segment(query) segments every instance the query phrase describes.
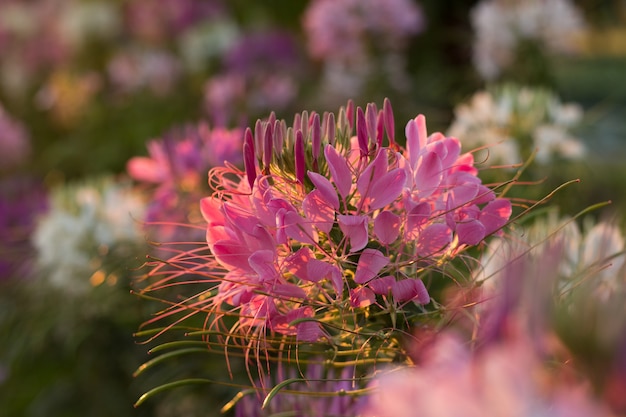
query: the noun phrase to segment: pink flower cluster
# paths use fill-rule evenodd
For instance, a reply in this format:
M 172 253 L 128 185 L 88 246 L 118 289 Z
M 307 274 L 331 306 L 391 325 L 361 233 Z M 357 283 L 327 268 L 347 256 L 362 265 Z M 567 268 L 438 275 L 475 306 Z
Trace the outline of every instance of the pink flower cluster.
M 236 165 L 241 164 L 240 150 L 242 142 L 242 131 L 238 129 L 211 128 L 207 123 L 201 123 L 195 126 L 188 126 L 168 132 L 163 139 L 149 141 L 147 145 L 149 156 L 136 156 L 127 162 L 127 172 L 133 179 L 151 187 L 152 195 L 146 218 L 147 223 L 160 223 L 157 241 L 167 241 L 182 230 L 179 226 L 190 222 L 193 212 L 197 210 L 197 202 L 207 191 L 205 174 L 211 167 L 224 164 L 226 162 Z
M 414 1 L 400 0 L 339 0 L 316 0 L 311 2 L 304 15 L 303 22 L 308 38 L 308 47 L 310 55 L 316 59 L 348 61 L 367 55 L 368 41 L 373 42 L 375 46 L 384 49 L 399 49 L 404 41 L 410 36 L 420 32 L 424 29 L 425 23 L 421 9 Z
M 229 167 L 216 169 L 209 175 L 216 194 L 201 200 L 201 211 L 208 225 L 206 238 L 217 267 L 225 272 L 216 279 L 219 285 L 210 302 L 215 312 L 226 314 L 238 311 L 238 329 L 260 335 L 268 331 L 284 335 L 295 335 L 299 341 L 312 341 L 331 336 L 323 324 L 356 311 L 397 311 L 411 302 L 423 306 L 431 301 L 421 275 L 468 245 L 475 245 L 505 225 L 511 213 L 511 204 L 481 183 L 471 154 L 461 154 L 460 140 L 437 133 L 428 136 L 424 116 L 420 115 L 406 123 L 406 150 L 395 141 L 395 126 L 390 102 L 386 101 L 380 112 L 373 103 L 354 111 L 353 102 L 341 109 L 336 122 L 333 114 L 302 113 L 296 116 L 292 127 L 272 114 L 267 121 L 257 121 L 254 131 L 247 129 L 244 136 L 244 172 Z M 386 133 L 388 146 L 382 145 Z

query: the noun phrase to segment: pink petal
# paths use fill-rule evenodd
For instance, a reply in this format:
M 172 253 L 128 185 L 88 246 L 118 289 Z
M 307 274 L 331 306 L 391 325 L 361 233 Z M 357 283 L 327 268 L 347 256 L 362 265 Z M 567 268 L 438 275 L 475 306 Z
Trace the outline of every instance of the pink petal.
M 414 167 L 420 154 L 427 144 L 427 133 L 425 121 L 425 117 L 423 115 L 419 115 L 414 119 L 410 120 L 405 127 L 405 133 L 407 140 L 407 151 L 409 155 L 411 164 Z
M 247 233 L 252 234 L 255 226 L 259 225 L 259 221 L 257 217 L 246 211 L 242 207 L 226 201 L 222 207 L 225 218 L 228 220 L 232 228 L 243 231 Z
M 207 223 L 209 227 L 216 225 L 224 225 L 225 220 L 223 213 L 221 209 L 223 203 L 222 200 L 212 197 L 205 197 L 200 200 L 200 210 L 203 217 Z
M 390 211 L 381 211 L 374 220 L 374 233 L 380 242 L 386 245 L 392 244 L 398 237 L 400 231 L 401 221 L 400 217 Z
M 355 308 L 362 308 L 367 307 L 375 302 L 375 296 L 374 292 L 370 289 L 366 287 L 359 287 L 350 291 L 350 305 Z
M 248 262 L 253 271 L 257 273 L 260 281 L 272 281 L 278 276 L 275 266 L 275 253 L 271 250 L 257 250 L 248 257 Z
M 406 228 L 405 233 L 407 239 L 411 239 L 415 240 L 419 238 L 419 235 L 423 227 L 430 219 L 431 215 L 431 211 L 429 203 L 424 202 L 415 206 L 407 215 Z
M 306 321 L 300 323 L 296 325 L 297 330 L 296 339 L 299 341 L 311 343 L 315 342 L 319 339 L 325 335 L 319 323 L 314 321 Z
M 447 225 L 440 223 L 436 223 L 425 228 L 420 234 L 417 243 L 417 254 L 424 257 L 429 256 L 437 252 L 451 242 L 452 236 L 451 231 Z
M 395 277 L 389 275 L 384 277 L 371 280 L 367 285 L 375 294 L 384 295 L 388 295 L 392 289 L 393 286 L 396 281 Z
M 388 265 L 390 261 L 389 258 L 379 251 L 375 249 L 368 248 L 363 251 L 359 258 L 354 279 L 356 283 L 363 284 L 369 281 L 378 275 L 383 268 Z
M 369 195 L 370 201 L 369 205 L 371 210 L 375 210 L 386 206 L 395 200 L 401 193 L 406 180 L 406 174 L 404 170 L 400 168 L 397 168 L 390 171 L 375 182 Z
M 479 218 L 485 227 L 486 236 L 503 227 L 509 219 L 512 213 L 512 208 L 510 200 L 498 198 L 486 205 L 482 210 Z
M 306 299 L 306 292 L 301 288 L 294 284 L 288 283 L 283 284 L 276 284 L 271 286 L 271 295 L 275 295 L 279 297 L 301 299 L 301 300 Z
M 385 149 L 383 149 L 379 152 L 378 152 L 375 158 L 360 174 L 356 184 L 357 185 L 357 189 L 363 198 L 368 197 L 371 193 L 372 184 L 376 182 L 376 180 L 388 172 L 388 155 Z
M 308 175 L 310 179 L 314 185 L 319 191 L 328 205 L 337 211 L 339 208 L 339 199 L 336 191 L 331 182 L 325 177 L 321 175 L 314 172 L 309 171 Z
M 324 152 L 332 178 L 341 196 L 345 199 L 350 192 L 352 181 L 352 176 L 346 159 L 338 153 L 336 149 L 330 145 L 326 145 Z
M 392 287 L 392 295 L 397 302 L 404 302 L 412 300 L 417 302 L 420 304 L 427 304 L 430 302 L 430 298 L 427 289 L 421 280 L 407 278 L 394 283 Z
M 278 227 L 284 230 L 286 236 L 302 243 L 313 244 L 318 243 L 318 234 L 313 229 L 311 223 L 308 222 L 297 213 L 293 211 L 288 211 L 282 210 L 276 215 L 279 220 Z
M 421 197 L 427 197 L 437 190 L 441 183 L 443 178 L 441 161 L 438 155 L 433 152 L 429 152 L 420 156 L 415 166 L 414 175 L 414 185 L 416 189 Z
M 147 157 L 132 157 L 127 164 L 127 172 L 134 180 L 156 183 L 162 182 L 166 179 L 167 175 L 166 171 L 163 168 L 157 161 Z
M 302 206 L 306 217 L 317 229 L 326 233 L 329 233 L 334 224 L 335 216 L 335 210 L 330 206 L 326 202 L 317 188 L 308 194 L 303 201 Z
M 460 244 L 476 245 L 477 244 L 484 239 L 486 233 L 486 229 L 480 221 L 472 219 L 458 223 L 456 227 L 456 231 L 458 238 Z
M 364 248 L 368 242 L 368 216 L 338 215 L 337 218 L 340 228 L 343 233 L 350 241 L 350 251 L 355 252 Z
M 220 264 L 234 267 L 248 271 L 252 271 L 247 258 L 251 255 L 248 249 L 242 246 L 241 242 L 230 240 L 225 240 L 223 241 L 218 241 L 213 245 L 212 252 L 216 259 Z

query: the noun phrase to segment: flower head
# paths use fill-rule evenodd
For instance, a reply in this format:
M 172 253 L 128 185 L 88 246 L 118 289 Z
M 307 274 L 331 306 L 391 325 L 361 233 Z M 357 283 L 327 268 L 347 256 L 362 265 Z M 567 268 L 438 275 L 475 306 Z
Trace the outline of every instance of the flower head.
M 248 355 L 272 349 L 272 343 L 309 343 L 320 342 L 348 350 L 357 349 L 364 358 L 394 358 L 398 350 L 386 348 L 397 343 L 393 332 L 417 320 L 431 300 L 424 279 L 467 246 L 475 245 L 505 226 L 511 213 L 511 203 L 480 182 L 470 154 L 461 154 L 460 140 L 437 133 L 428 136 L 424 116 L 420 115 L 406 123 L 406 149 L 401 148 L 395 139 L 393 115 L 388 100 L 381 111 L 372 103 L 355 111 L 352 102 L 337 115 L 304 112 L 296 115 L 291 126 L 272 115 L 245 132 L 243 149 L 244 171 L 231 166 L 214 168 L 209 175 L 214 194 L 201 200 L 201 211 L 207 224 L 206 239 L 211 253 L 204 265 L 212 271 L 202 276 L 202 285 L 215 284 L 209 297 L 192 297 L 169 313 L 184 312 L 189 308 L 211 314 L 211 325 L 247 347 Z M 225 328 L 233 315 L 236 323 Z

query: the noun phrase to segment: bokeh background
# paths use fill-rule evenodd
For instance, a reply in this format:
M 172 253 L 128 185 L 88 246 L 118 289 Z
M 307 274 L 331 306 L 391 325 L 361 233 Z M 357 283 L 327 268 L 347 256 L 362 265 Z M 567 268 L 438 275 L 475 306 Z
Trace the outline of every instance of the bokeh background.
M 513 187 L 512 194 L 521 201 L 535 201 L 569 180 L 580 179 L 557 193 L 549 200 L 568 216 L 609 199 L 611 204 L 591 213 L 597 218 L 626 221 L 626 0 L 529 1 L 355 0 L 264 1 L 220 0 L 0 0 L 0 416 L 215 416 L 227 389 L 182 388 L 134 408 L 132 404 L 148 389 L 175 375 L 194 371 L 188 361 L 133 378 L 135 369 L 148 359 L 146 339 L 133 335 L 158 306 L 129 292 L 147 253 L 155 250 L 150 241 L 202 239 L 193 228 L 182 238 L 162 224 L 147 231 L 142 221 L 197 223 L 197 201 L 205 194 L 207 169 L 226 160 L 239 165 L 243 129 L 271 113 L 290 121 L 297 111 L 335 111 L 350 98 L 359 106 L 391 98 L 399 132 L 404 121 L 424 113 L 430 132 L 440 131 L 458 136 L 467 151 L 490 144 L 483 161 L 485 182 L 510 179 L 538 145 L 541 149 L 520 175 L 520 181 L 539 185 Z M 212 372 L 224 372 L 223 362 L 202 359 L 191 363 Z M 507 165 L 505 178 L 487 168 L 495 165 Z

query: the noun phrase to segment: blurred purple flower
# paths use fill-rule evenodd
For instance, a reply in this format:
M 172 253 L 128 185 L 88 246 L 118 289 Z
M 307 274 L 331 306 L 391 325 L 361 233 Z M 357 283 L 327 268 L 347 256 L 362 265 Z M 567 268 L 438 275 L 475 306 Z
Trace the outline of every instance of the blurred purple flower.
M 30 152 L 30 139 L 28 134 L 23 125 L 11 117 L 6 112 L 0 104 L 0 170 L 7 170 L 16 166 L 25 161 Z
M 36 226 L 38 216 L 44 213 L 48 206 L 47 196 L 41 183 L 31 178 L 21 177 L 12 177 L 0 180 L 0 281 L 12 278 L 19 278 L 29 274 L 31 265 L 34 260 L 34 249 L 31 243 L 31 236 Z
M 213 0 L 135 0 L 128 3 L 126 11 L 128 26 L 134 35 L 146 41 L 159 43 L 168 41 L 203 20 L 219 14 L 222 10 L 221 2 Z
M 270 31 L 251 33 L 241 38 L 224 57 L 224 72 L 209 79 L 205 85 L 205 107 L 214 123 L 224 126 L 231 122 L 237 123 L 245 116 L 264 113 L 271 111 L 279 112 L 285 109 L 297 95 L 299 82 L 295 75 L 302 77 L 304 69 L 293 38 L 287 32 Z
M 181 223 L 187 223 L 199 220 L 200 216 L 193 216 L 199 209 L 199 201 L 205 194 L 208 188 L 207 175 L 209 169 L 227 162 L 236 165 L 242 165 L 241 148 L 244 136 L 240 129 L 227 130 L 222 128 L 210 128 L 206 122 L 170 130 L 162 139 L 153 140 L 147 143 L 149 157 L 140 156 L 130 159 L 127 164 L 127 171 L 132 178 L 149 186 L 153 185 L 157 188 L 151 188 L 152 197 L 146 215 L 147 222 L 163 222 L 158 234 L 159 240 L 171 237 Z

